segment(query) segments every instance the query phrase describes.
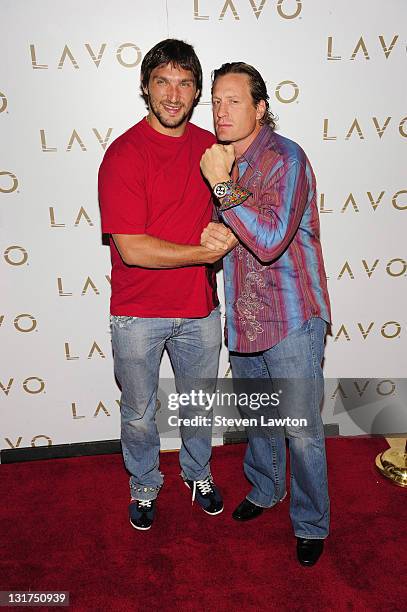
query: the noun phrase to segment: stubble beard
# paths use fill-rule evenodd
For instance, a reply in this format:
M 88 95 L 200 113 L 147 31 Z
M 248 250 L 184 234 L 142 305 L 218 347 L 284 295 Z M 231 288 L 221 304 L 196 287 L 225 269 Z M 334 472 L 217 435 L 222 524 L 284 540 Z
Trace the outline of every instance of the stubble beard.
M 169 118 L 165 117 L 161 111 L 158 103 L 153 99 L 149 96 L 149 109 L 159 121 L 163 127 L 171 129 L 175 129 L 179 127 L 183 123 L 188 120 L 192 112 L 192 108 L 188 111 L 184 110 L 184 111 L 180 117 Z

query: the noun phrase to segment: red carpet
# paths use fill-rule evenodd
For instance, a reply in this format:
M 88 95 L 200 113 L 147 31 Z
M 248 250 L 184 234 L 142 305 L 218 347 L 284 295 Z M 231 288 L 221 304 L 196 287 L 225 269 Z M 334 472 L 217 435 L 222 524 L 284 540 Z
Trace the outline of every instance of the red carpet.
M 242 472 L 243 444 L 213 449 L 212 472 L 225 497 L 225 512 L 212 518 L 191 504 L 188 490 L 179 479 L 178 453 L 162 454 L 161 466 L 165 476 L 165 485 L 160 495 L 156 520 L 151 530 L 143 533 L 133 529 L 127 519 L 128 485 L 120 455 L 114 455 L 0 465 L 1 526 L 0 590 L 70 590 L 70 609 L 88 611 L 152 611 L 161 610 L 210 611 L 237 610 L 342 611 L 367 610 L 395 612 L 406 609 L 406 491 L 386 481 L 374 469 L 375 454 L 388 447 L 384 439 L 329 439 L 327 443 L 332 511 L 332 529 L 322 558 L 314 568 L 302 568 L 295 559 L 295 542 L 289 521 L 287 500 L 251 523 L 239 524 L 231 519 L 230 513 L 249 489 Z

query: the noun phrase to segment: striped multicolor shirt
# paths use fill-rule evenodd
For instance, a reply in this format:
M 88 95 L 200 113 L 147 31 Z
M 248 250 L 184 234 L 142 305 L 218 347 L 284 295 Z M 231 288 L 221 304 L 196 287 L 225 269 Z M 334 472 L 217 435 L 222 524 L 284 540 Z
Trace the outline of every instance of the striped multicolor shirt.
M 236 183 L 250 192 L 249 197 L 241 204 L 225 210 L 219 209 L 221 220 L 232 229 L 241 242 L 223 259 L 227 325 L 227 341 L 229 350 L 245 353 L 267 350 L 281 341 L 292 331 L 302 325 L 310 317 L 320 317 L 330 323 L 330 306 L 320 240 L 319 218 L 316 203 L 316 187 L 314 174 L 305 153 L 298 144 L 274 132 L 266 124 L 244 154 L 237 160 L 238 176 Z

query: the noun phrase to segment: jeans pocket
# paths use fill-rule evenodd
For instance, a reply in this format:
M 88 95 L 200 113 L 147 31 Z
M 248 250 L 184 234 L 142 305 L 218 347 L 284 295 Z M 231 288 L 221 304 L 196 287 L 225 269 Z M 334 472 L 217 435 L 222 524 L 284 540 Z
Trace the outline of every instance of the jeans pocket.
M 121 328 L 123 328 L 127 326 L 139 318 L 140 317 L 128 316 L 114 315 L 110 315 L 110 324 L 111 326 L 116 325 Z

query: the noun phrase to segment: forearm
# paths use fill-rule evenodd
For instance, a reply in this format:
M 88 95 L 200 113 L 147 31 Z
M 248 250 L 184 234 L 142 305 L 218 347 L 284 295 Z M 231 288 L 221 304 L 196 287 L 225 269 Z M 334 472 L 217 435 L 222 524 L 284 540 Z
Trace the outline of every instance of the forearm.
M 291 240 L 295 232 L 295 228 L 294 224 L 291 228 L 284 227 L 279 219 L 271 216 L 267 219 L 260 219 L 257 211 L 237 206 L 231 209 L 224 211 L 221 215 L 227 225 L 244 245 L 262 262 L 266 263 L 275 260 L 284 252 Z
M 243 244 L 256 255 L 261 262 L 269 262 L 275 260 L 286 250 L 298 228 L 307 203 L 307 198 L 309 191 L 305 170 L 301 164 L 295 162 L 282 169 L 276 180 L 266 183 L 263 190 L 259 190 L 256 196 L 252 195 L 240 205 L 233 205 L 228 207 L 220 206 L 219 211 L 221 217 Z
M 145 268 L 158 269 L 167 269 L 198 265 L 211 264 L 218 260 L 225 254 L 225 250 L 214 251 L 198 245 L 186 245 L 178 244 L 167 241 L 146 234 L 138 235 L 133 235 L 113 234 L 113 238 L 117 248 L 124 262 L 128 265 L 132 265 Z
M 277 162 L 271 169 L 268 178 L 262 178 L 261 189 L 257 188 L 253 193 L 243 186 L 230 179 L 230 170 L 232 166 L 230 145 L 214 145 L 203 154 L 201 161 L 201 169 L 219 202 L 218 212 L 220 217 L 244 245 L 256 255 L 260 261 L 269 262 L 275 259 L 284 252 L 298 228 L 304 208 L 308 186 L 304 165 L 296 159 L 284 160 L 284 163 Z M 227 240 L 227 235 L 219 235 L 211 229 L 208 236 L 202 234 L 201 241 L 205 244 L 209 236 L 215 246 L 219 240 Z

